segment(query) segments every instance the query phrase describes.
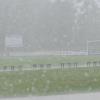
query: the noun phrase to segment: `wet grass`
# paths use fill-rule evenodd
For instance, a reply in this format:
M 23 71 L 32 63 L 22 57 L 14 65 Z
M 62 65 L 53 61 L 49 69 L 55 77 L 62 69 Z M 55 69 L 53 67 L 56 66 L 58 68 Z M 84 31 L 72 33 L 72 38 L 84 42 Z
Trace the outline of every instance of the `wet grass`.
M 98 65 L 97 67 L 95 66 L 85 68 L 81 66 L 81 68 L 75 68 L 71 67 L 66 68 L 60 67 L 57 69 L 43 69 L 26 71 L 18 70 L 19 71 L 14 71 L 6 72 L 8 71 L 2 72 L 0 72 L 0 96 L 5 96 L 3 97 L 10 96 L 18 96 L 37 95 L 47 95 L 58 94 L 71 93 L 76 92 L 74 93 L 81 92 L 100 91 L 100 68 Z M 95 61 L 100 62 L 100 56 L 40 56 L 36 57 L 4 57 L 0 58 L 0 67 L 5 66 L 17 66 L 23 66 L 37 64 L 52 64 L 71 63 L 75 62 L 82 63 L 93 62 Z
M 91 61 L 96 61 L 100 62 L 100 56 L 37 56 L 35 57 L 4 57 L 0 58 L 0 66 L 7 66 L 16 65 L 14 66 L 18 65 L 33 64 L 53 64 L 66 63 L 70 62 L 71 63 L 76 62 L 85 63 L 90 61 L 93 62 Z
M 41 70 L 25 71 L 7 72 L 0 72 L 0 96 L 19 96 L 36 95 L 47 95 L 60 94 L 78 92 L 82 92 L 99 91 L 100 89 L 100 68 L 98 67 L 96 68 L 76 68 L 59 69 Z

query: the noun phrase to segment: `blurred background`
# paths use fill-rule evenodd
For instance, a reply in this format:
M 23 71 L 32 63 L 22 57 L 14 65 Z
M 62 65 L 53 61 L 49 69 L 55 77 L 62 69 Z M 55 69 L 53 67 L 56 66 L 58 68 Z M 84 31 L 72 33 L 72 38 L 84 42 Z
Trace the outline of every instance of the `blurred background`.
M 54 51 L 52 52 L 59 51 L 71 51 L 80 52 L 78 51 L 86 52 L 90 42 L 91 43 L 93 44 L 92 48 L 98 48 L 100 51 L 100 46 L 99 48 L 100 42 L 100 4 L 99 0 L 5 0 L 0 0 L 0 54 L 2 55 L 6 55 L 11 53 L 22 52 L 45 52 L 45 51 L 49 52 Z M 91 41 L 97 41 L 98 39 L 97 43 Z

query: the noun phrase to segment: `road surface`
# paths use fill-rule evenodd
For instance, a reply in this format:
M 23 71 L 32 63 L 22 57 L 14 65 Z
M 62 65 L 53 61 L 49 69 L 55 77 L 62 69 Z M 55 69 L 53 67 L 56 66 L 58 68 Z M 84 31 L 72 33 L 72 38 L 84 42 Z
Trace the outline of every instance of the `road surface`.
M 52 96 L 36 96 L 38 97 L 34 96 L 25 97 L 17 98 L 1 98 L 0 100 L 100 100 L 100 93 L 85 93 L 87 94 L 84 93 L 82 94 L 70 94 L 64 95 L 60 95 L 54 96 L 56 95 Z

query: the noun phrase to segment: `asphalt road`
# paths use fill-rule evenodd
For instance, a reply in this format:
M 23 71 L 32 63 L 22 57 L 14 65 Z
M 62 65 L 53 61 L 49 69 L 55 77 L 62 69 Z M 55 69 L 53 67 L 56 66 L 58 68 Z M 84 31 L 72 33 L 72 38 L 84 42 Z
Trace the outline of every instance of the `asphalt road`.
M 83 93 L 85 94 L 72 94 L 64 95 L 60 95 L 54 96 L 56 95 L 52 96 L 37 96 L 39 97 L 33 96 L 26 97 L 16 98 L 1 98 L 0 100 L 100 100 L 100 93 L 85 93 L 87 94 Z

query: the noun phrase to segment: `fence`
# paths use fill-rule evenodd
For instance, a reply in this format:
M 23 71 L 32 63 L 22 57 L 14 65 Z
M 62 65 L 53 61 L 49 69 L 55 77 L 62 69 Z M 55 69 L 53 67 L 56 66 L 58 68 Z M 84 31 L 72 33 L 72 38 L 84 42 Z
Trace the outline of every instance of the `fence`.
M 0 66 L 0 70 L 1 72 L 8 71 L 17 71 L 32 70 L 39 70 L 42 69 L 40 70 L 49 69 L 60 69 L 69 68 L 73 68 L 77 69 L 78 68 L 82 68 L 87 67 L 88 68 L 95 67 L 93 68 L 98 67 L 100 67 L 100 61 L 91 61 L 93 62 L 90 61 L 88 62 L 83 62 L 85 63 L 77 62 L 69 62 L 65 63 L 53 64 L 35 64 L 29 65 L 31 64 L 23 65 L 9 66 Z
M 42 52 L 9 52 L 9 56 L 13 57 L 14 55 L 15 57 L 18 56 L 16 57 L 23 56 L 60 56 L 73 55 L 88 55 L 88 52 L 86 51 L 46 51 Z

